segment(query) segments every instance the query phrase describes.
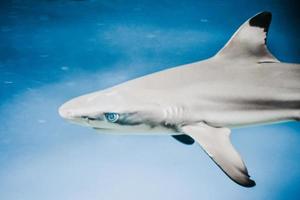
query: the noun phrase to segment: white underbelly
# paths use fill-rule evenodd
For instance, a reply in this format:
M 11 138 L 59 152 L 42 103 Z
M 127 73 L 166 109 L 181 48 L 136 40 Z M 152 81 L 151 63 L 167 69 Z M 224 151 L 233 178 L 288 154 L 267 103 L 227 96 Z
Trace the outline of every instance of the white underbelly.
M 300 91 L 292 89 L 286 88 L 258 87 L 250 86 L 241 86 L 239 91 L 236 85 L 225 86 L 215 85 L 213 86 L 208 86 L 199 90 L 193 90 L 195 93 L 189 93 L 190 97 L 189 102 L 185 101 L 185 106 L 187 113 L 185 113 L 185 117 L 191 121 L 204 121 L 211 125 L 223 127 L 236 127 L 260 124 L 266 124 L 281 121 L 288 121 L 300 118 Z
M 98 129 L 96 128 L 94 129 L 100 133 L 106 134 L 125 135 L 171 135 L 178 134 L 175 130 L 162 126 L 158 125 L 154 127 L 151 127 L 147 125 L 145 125 L 141 124 L 143 125 L 126 126 L 122 126 L 122 128 L 120 129 Z
M 252 125 L 263 124 L 267 124 L 277 122 L 285 121 L 289 121 L 295 119 L 295 115 L 299 112 L 298 111 L 292 110 L 266 110 L 268 111 L 260 110 L 250 111 L 244 110 L 246 111 L 234 111 L 214 112 L 210 112 L 203 115 L 203 121 L 204 121 L 214 126 L 227 127 L 239 127 Z

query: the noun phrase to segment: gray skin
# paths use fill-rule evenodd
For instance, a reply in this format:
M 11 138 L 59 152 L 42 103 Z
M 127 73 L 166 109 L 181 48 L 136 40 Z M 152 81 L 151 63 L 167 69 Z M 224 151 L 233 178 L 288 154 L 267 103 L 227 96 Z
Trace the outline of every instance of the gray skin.
M 230 128 L 235 127 L 295 120 L 300 119 L 300 64 L 280 63 L 268 50 L 265 44 L 266 36 L 271 20 L 271 12 L 262 12 L 245 22 L 232 37 L 226 45 L 213 57 L 206 60 L 169 69 L 135 79 L 107 89 L 78 97 L 71 100 L 61 106 L 59 112 L 62 117 L 72 122 L 93 128 L 103 133 L 132 134 L 150 134 L 177 135 L 186 134 L 189 138 L 198 142 L 204 150 L 221 169 L 235 182 L 246 187 L 251 187 L 256 184 L 250 177 L 243 161 L 230 142 Z M 111 122 L 105 118 L 105 113 L 118 113 L 118 118 L 116 122 Z M 176 139 L 184 143 L 180 138 Z

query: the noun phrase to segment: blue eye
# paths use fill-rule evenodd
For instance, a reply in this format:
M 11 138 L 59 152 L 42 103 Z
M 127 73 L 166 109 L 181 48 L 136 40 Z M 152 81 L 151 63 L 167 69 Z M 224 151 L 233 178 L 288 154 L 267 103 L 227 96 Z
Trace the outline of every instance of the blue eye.
M 108 121 L 113 123 L 117 121 L 119 118 L 119 114 L 117 113 L 104 113 L 105 117 L 107 120 Z

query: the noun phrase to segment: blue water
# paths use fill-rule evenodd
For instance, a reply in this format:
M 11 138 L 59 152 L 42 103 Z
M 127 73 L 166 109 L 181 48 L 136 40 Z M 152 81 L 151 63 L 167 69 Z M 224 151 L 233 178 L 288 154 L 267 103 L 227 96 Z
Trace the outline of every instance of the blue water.
M 147 1 L 121 0 L 108 1 L 30 0 L 8 0 L 0 2 L 0 175 L 0 200 L 38 200 L 127 199 L 133 200 L 184 199 L 196 200 L 204 199 L 297 199 L 300 195 L 300 123 L 286 123 L 233 130 L 232 141 L 245 160 L 250 174 L 257 184 L 254 188 L 244 188 L 230 181 L 207 156 L 198 145 L 186 146 L 179 143 L 170 137 L 146 136 L 122 136 L 102 135 L 86 128 L 66 123 L 58 116 L 57 109 L 62 103 L 73 97 L 110 86 L 143 75 L 171 67 L 207 58 L 219 50 L 236 30 L 246 19 L 263 10 L 270 10 L 273 14 L 273 21 L 270 29 L 268 41 L 270 50 L 281 60 L 287 62 L 300 63 L 300 18 L 296 1 L 262 0 L 245 1 L 197 0 L 182 1 L 174 0 Z

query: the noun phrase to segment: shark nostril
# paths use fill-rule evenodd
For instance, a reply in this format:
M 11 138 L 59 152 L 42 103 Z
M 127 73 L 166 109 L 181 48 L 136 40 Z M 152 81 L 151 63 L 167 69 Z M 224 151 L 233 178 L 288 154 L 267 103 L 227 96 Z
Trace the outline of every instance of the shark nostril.
M 92 120 L 90 121 L 95 120 L 96 120 L 98 119 L 94 117 L 84 116 L 86 115 L 82 116 L 81 117 L 81 118 L 87 120 Z
M 87 120 L 91 120 L 93 119 L 88 116 L 81 116 L 82 119 Z

